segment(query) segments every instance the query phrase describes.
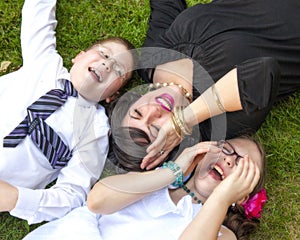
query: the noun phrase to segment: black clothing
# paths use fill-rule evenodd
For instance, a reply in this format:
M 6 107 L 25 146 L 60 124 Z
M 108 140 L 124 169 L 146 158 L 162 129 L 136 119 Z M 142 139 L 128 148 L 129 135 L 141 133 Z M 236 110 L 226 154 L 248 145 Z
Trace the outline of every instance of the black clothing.
M 195 100 L 212 82 L 202 80 L 208 78 L 215 82 L 232 69 L 237 67 L 239 89 L 243 110 L 226 114 L 226 139 L 257 131 L 265 119 L 275 101 L 283 98 L 300 89 L 300 0 L 216 0 L 206 4 L 198 4 L 186 9 L 186 3 L 182 0 L 151 0 L 151 15 L 149 21 L 149 27 L 143 47 L 157 47 L 175 50 L 191 58 L 201 66 L 199 71 L 194 65 L 193 86 L 197 88 L 199 93 L 193 90 Z M 204 140 L 212 139 L 211 125 L 213 121 L 209 120 L 199 125 Z M 166 62 L 165 53 L 163 57 L 157 57 L 150 59 L 153 66 Z M 141 74 L 144 79 L 149 81 L 147 71 L 142 69 Z M 202 66 L 207 72 L 203 76 Z M 163 51 L 157 51 L 156 55 Z M 223 117 L 219 116 L 212 119 Z

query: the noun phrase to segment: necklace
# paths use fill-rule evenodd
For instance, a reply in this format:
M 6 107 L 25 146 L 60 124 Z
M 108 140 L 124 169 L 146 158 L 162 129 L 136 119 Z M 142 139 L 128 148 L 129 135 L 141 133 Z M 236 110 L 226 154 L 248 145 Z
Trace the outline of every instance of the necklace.
M 185 186 L 187 185 L 182 184 L 181 186 L 185 192 L 189 194 L 192 198 L 193 200 L 197 202 L 197 204 L 201 204 L 202 203 L 201 200 L 200 200 L 195 196 L 194 192 L 190 192 L 192 191 L 187 187 Z
M 157 89 L 163 87 L 176 85 L 179 89 L 181 89 L 182 92 L 186 99 L 191 103 L 192 101 L 192 97 L 191 93 L 180 84 L 177 84 L 173 82 L 169 82 L 171 83 L 157 83 L 153 84 L 153 83 L 149 85 L 149 89 L 152 90 Z

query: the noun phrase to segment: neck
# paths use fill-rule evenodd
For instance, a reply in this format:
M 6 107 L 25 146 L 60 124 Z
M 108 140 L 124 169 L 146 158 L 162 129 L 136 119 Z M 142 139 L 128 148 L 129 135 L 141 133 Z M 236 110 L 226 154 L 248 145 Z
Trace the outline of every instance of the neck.
M 189 187 L 187 182 L 187 184 L 182 187 L 175 189 L 168 190 L 171 198 L 175 205 L 177 205 L 177 204 L 184 196 L 189 195 L 192 197 L 192 200 L 194 204 L 197 204 L 204 203 L 205 199 L 195 191 L 194 190 L 194 189 Z
M 177 86 L 182 86 L 182 88 L 192 96 L 192 82 L 178 74 L 174 71 L 170 72 L 171 71 L 167 71 L 160 69 L 156 69 L 153 74 L 153 78 L 152 80 L 154 84 L 158 84 L 158 83 L 162 84 L 164 83 L 168 85 L 171 83 L 175 84 Z
M 186 195 L 188 194 L 181 188 L 176 188 L 178 189 L 170 189 L 169 192 L 170 197 L 174 203 L 176 206 L 177 204 L 180 200 L 181 199 Z

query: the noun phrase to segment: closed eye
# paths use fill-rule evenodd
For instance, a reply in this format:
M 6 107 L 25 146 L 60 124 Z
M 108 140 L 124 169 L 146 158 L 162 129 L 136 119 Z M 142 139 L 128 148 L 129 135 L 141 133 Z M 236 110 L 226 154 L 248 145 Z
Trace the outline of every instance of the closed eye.
M 143 117 L 142 113 L 137 109 L 135 109 L 134 108 L 133 113 L 130 113 L 129 111 L 129 115 L 131 118 L 139 120 L 142 116 Z
M 110 58 L 108 54 L 101 50 L 99 50 L 100 55 L 104 58 L 107 59 L 109 59 Z

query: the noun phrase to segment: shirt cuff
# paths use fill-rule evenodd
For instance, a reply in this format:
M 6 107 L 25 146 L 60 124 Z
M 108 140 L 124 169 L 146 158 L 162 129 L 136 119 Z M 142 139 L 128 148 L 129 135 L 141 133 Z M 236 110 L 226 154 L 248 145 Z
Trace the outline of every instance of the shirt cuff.
M 35 223 L 34 220 L 36 218 L 36 214 L 38 209 L 40 200 L 42 196 L 42 191 L 29 189 L 27 188 L 17 187 L 18 191 L 18 199 L 15 208 L 10 211 L 11 215 L 19 218 L 27 220 L 29 225 L 30 224 Z

